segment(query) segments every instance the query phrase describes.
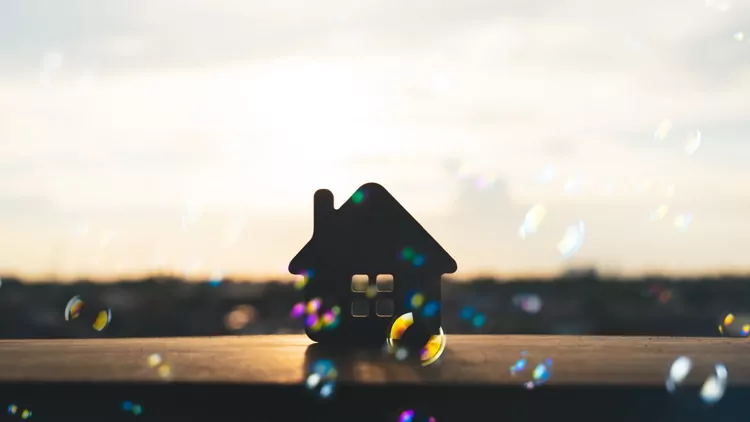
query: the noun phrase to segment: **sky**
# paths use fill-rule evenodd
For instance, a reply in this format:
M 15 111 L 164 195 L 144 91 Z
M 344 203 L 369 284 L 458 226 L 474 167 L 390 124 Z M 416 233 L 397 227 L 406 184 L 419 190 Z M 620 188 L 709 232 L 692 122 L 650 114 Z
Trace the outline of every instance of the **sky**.
M 634 0 L 630 1 L 534 0 L 319 0 L 236 1 L 223 0 L 5 0 L 0 3 L 0 273 L 39 279 L 106 278 L 167 271 L 195 278 L 229 276 L 260 277 L 285 275 L 287 263 L 312 235 L 312 194 L 319 188 L 331 189 L 338 207 L 363 183 L 374 181 L 384 185 L 458 262 L 457 276 L 555 274 L 566 269 L 593 266 L 605 272 L 627 275 L 658 273 L 686 275 L 748 272 L 750 231 L 750 0 Z

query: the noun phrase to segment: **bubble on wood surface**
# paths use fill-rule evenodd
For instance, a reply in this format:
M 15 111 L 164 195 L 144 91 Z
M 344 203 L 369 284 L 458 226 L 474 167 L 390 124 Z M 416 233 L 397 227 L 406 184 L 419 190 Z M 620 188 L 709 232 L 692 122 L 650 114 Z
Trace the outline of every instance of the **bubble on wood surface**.
M 707 377 L 702 386 L 700 392 L 700 399 L 706 404 L 713 405 L 722 399 L 726 390 L 728 378 L 728 372 L 725 366 L 721 363 L 716 363 L 713 368 L 713 373 Z
M 538 362 L 537 362 L 530 374 L 530 379 L 524 377 L 522 384 L 525 389 L 534 389 L 548 382 L 551 376 L 553 362 L 551 358 L 545 358 Z M 520 377 L 526 373 L 527 368 L 530 368 L 531 358 L 528 351 L 521 351 L 519 358 L 509 368 L 510 375 L 513 377 Z
M 157 353 L 153 353 L 147 357 L 147 364 L 149 368 L 155 370 L 156 374 L 163 379 L 167 379 L 171 378 L 173 371 L 171 366 L 161 355 Z
M 413 351 L 415 356 L 419 356 L 419 361 L 423 367 L 428 366 L 436 362 L 442 355 L 445 349 L 447 340 L 442 327 L 438 327 L 436 334 L 431 330 L 427 320 L 419 317 L 417 319 L 412 312 L 408 312 L 394 319 L 388 331 L 387 344 L 389 352 L 395 356 L 402 349 L 406 349 L 409 356 L 411 356 Z
M 691 372 L 693 366 L 692 361 L 688 356 L 680 356 L 673 361 L 669 369 L 665 384 L 668 392 L 675 393 L 677 389 L 683 382 Z

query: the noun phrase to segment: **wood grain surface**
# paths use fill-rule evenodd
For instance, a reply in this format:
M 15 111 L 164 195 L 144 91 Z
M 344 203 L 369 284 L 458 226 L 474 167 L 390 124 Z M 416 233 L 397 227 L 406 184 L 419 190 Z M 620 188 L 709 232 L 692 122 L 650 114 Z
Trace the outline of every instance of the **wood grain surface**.
M 728 368 L 730 385 L 750 385 L 750 343 L 743 339 L 719 338 L 666 338 L 566 336 L 501 336 L 457 335 L 448 337 L 446 351 L 435 364 L 426 367 L 397 361 L 380 350 L 352 350 L 332 352 L 310 342 L 305 336 L 276 335 L 272 336 L 135 339 L 46 340 L 0 340 L 0 382 L 29 381 L 61 382 L 67 381 L 122 382 L 259 383 L 286 384 L 302 383 L 309 364 L 319 359 L 331 359 L 337 366 L 340 381 L 362 383 L 431 383 L 514 384 L 524 382 L 537 362 L 545 358 L 553 359 L 551 384 L 654 385 L 663 384 L 670 365 L 676 357 L 684 355 L 693 359 L 693 370 L 686 383 L 701 384 L 717 361 Z M 170 365 L 171 375 L 166 379 L 147 364 L 148 356 L 156 352 Z M 519 357 L 521 351 L 528 351 L 529 365 L 524 376 L 512 377 L 508 369 Z

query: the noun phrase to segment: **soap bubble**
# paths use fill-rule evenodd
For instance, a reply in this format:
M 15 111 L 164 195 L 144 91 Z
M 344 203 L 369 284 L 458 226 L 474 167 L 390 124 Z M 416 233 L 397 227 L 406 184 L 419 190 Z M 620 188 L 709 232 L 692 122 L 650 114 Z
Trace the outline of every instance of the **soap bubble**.
M 105 329 L 111 322 L 112 318 L 111 309 L 106 309 L 108 310 L 103 310 L 98 313 L 93 323 L 93 328 L 97 331 L 101 331 Z
M 667 137 L 669 133 L 672 128 L 672 123 L 670 119 L 666 119 L 661 121 L 659 125 L 654 134 L 655 140 L 663 140 Z
M 725 392 L 727 384 L 728 372 L 725 366 L 720 363 L 714 364 L 714 373 L 708 376 L 704 382 L 700 391 L 700 396 L 703 402 L 711 406 L 721 400 Z
M 689 155 L 693 154 L 697 151 L 701 144 L 701 133 L 698 129 L 695 132 L 688 135 L 684 148 L 685 153 Z
M 557 245 L 558 250 L 564 259 L 570 258 L 579 251 L 583 244 L 585 232 L 583 220 L 577 223 L 568 227 L 564 235 Z
M 65 311 L 65 320 L 67 321 L 75 319 L 80 316 L 83 309 L 84 303 L 80 296 L 75 296 L 69 300 L 66 306 Z
M 531 207 L 531 208 L 526 214 L 522 225 L 519 229 L 519 235 L 522 239 L 526 239 L 528 235 L 535 234 L 547 214 L 546 208 L 542 205 L 537 204 Z
M 409 353 L 409 350 L 418 351 L 420 361 L 422 366 L 427 366 L 437 361 L 445 350 L 446 342 L 446 337 L 441 326 L 436 334 L 431 334 L 431 331 L 423 319 L 418 319 L 415 321 L 414 315 L 410 312 L 402 315 L 397 318 L 392 322 L 387 341 L 388 349 L 392 354 L 396 354 L 399 350 L 404 349 Z
M 325 399 L 329 398 L 334 394 L 338 375 L 337 369 L 333 362 L 326 359 L 315 361 L 310 365 L 307 376 L 305 381 L 305 385 L 308 390 L 315 393 L 318 396 Z

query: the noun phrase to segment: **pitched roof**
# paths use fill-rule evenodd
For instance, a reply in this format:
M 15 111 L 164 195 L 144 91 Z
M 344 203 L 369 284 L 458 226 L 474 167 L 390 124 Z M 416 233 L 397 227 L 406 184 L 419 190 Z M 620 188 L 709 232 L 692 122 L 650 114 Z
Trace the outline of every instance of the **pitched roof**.
M 396 272 L 405 266 L 414 267 L 421 267 L 440 274 L 453 273 L 457 270 L 457 263 L 437 242 L 397 201 L 384 187 L 373 182 L 363 185 L 337 210 L 332 210 L 328 215 L 322 216 L 316 215 L 316 228 L 311 239 L 298 253 L 289 264 L 289 271 L 295 275 L 314 266 L 334 267 L 346 272 Z

